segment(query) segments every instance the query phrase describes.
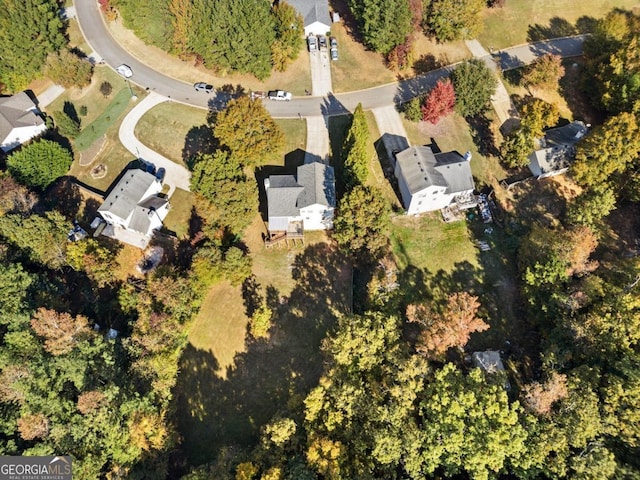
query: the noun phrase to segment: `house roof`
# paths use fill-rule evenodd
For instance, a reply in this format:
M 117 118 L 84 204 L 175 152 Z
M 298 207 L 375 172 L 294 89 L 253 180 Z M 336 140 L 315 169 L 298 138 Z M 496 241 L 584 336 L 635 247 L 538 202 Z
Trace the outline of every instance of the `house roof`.
M 294 175 L 271 175 L 268 180 L 268 188 L 266 188 L 268 208 L 268 217 L 290 217 L 299 215 L 299 209 L 297 206 L 297 199 L 304 189 L 304 187 L 298 184 Z
M 330 207 L 335 207 L 336 200 L 335 187 L 335 177 L 333 167 L 327 165 L 319 162 L 313 162 L 298 167 L 297 174 L 298 183 L 305 188 L 297 199 L 297 208 L 304 208 L 311 205 L 318 204 Z
M 42 118 L 35 114 L 33 110 L 37 108 L 35 104 L 25 92 L 21 92 L 12 96 L 0 98 L 0 141 L 2 141 L 10 135 L 13 129 L 17 128 L 42 125 L 44 122 Z
M 472 360 L 475 366 L 480 368 L 489 373 L 494 373 L 498 371 L 504 371 L 505 369 L 501 357 L 500 352 L 496 351 L 489 350 L 481 352 L 474 352 L 472 355 Z
M 106 198 L 104 202 L 98 209 L 99 212 L 108 212 L 120 218 L 125 219 L 130 215 L 142 200 L 152 183 L 156 181 L 156 176 L 139 169 L 132 169 L 127 171 Z
M 411 194 L 418 192 L 431 186 L 446 187 L 448 193 L 464 192 L 475 188 L 469 161 L 456 151 L 434 154 L 431 148 L 427 146 L 419 146 L 409 148 L 396 154 L 397 164 Z
M 575 121 L 565 126 L 548 130 L 539 142 L 540 148 L 534 151 L 529 157 L 529 168 L 536 177 L 550 172 L 558 172 L 568 167 L 575 156 L 575 144 L 587 133 L 587 127 L 582 121 Z
M 304 27 L 311 25 L 316 22 L 320 22 L 330 27 L 331 23 L 329 13 L 329 9 L 327 0 L 288 0 L 288 3 L 294 7 L 303 17 Z

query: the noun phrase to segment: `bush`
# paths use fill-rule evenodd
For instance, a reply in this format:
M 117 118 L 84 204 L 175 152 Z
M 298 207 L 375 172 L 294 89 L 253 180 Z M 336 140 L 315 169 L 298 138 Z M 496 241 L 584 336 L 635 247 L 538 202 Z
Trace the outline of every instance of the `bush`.
M 62 111 L 54 111 L 53 116 L 56 126 L 60 134 L 66 137 L 71 138 L 76 138 L 80 131 L 80 126 L 78 122 L 77 122 L 64 112 Z
M 100 86 L 100 91 L 106 99 L 112 92 L 113 88 L 109 81 L 104 81 Z
M 424 100 L 424 96 L 419 96 L 405 103 L 402 107 L 402 111 L 407 119 L 412 122 L 418 122 L 422 120 L 422 112 L 421 107 Z

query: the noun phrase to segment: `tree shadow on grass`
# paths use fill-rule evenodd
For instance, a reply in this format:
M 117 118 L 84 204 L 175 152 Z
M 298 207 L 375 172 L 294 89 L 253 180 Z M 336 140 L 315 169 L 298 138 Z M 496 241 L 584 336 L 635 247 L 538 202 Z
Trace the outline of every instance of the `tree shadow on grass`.
M 256 444 L 261 426 L 268 422 L 287 402 L 295 398 L 300 401 L 318 381 L 323 369 L 320 345 L 327 332 L 335 323 L 338 312 L 347 312 L 350 307 L 350 284 L 351 272 L 342 255 L 333 247 L 326 244 L 315 244 L 308 247 L 294 259 L 292 275 L 297 284 L 288 299 L 279 299 L 269 341 L 246 340 L 246 351 L 236 354 L 234 365 L 226 370 L 226 379 L 218 376 L 219 363 L 211 352 L 187 345 L 180 362 L 180 373 L 174 390 L 177 410 L 178 429 L 183 440 L 181 451 L 188 464 L 193 465 L 214 461 L 225 446 L 250 448 Z M 267 290 L 267 302 L 272 305 L 278 297 L 277 292 Z
M 554 17 L 550 19 L 548 26 L 537 24 L 528 26 L 527 39 L 528 42 L 535 42 L 555 38 L 575 35 L 579 32 L 574 25 L 573 25 L 565 19 L 560 17 Z
M 470 127 L 470 131 L 473 141 L 477 148 L 479 153 L 483 156 L 499 156 L 499 150 L 496 144 L 496 141 L 494 133 L 491 127 L 491 120 L 483 113 L 466 119 Z
M 198 154 L 210 154 L 214 152 L 218 145 L 217 141 L 213 135 L 212 128 L 208 125 L 202 125 L 198 126 L 195 126 L 190 129 L 184 139 L 184 146 L 182 150 L 182 158 L 189 169 L 193 168 L 194 157 Z

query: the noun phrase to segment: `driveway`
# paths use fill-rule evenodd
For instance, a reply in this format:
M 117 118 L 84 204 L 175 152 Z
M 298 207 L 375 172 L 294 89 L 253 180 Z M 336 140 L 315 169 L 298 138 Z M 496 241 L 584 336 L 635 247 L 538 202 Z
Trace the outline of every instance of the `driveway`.
M 320 116 L 306 117 L 307 129 L 307 139 L 305 151 L 304 163 L 311 163 L 315 161 L 320 161 L 324 163 L 328 163 L 330 151 L 330 145 L 328 127 L 328 117 Z
M 392 106 L 380 107 L 372 109 L 380 134 L 389 158 L 394 165 L 395 163 L 393 152 L 405 150 L 409 147 L 409 143 L 405 129 L 400 115 L 395 106 L 391 105 Z
M 164 183 L 170 186 L 168 196 L 170 197 L 173 193 L 176 187 L 189 191 L 190 187 L 190 172 L 184 167 L 159 154 L 146 146 L 135 137 L 134 132 L 135 126 L 143 115 L 149 110 L 155 106 L 168 100 L 167 98 L 155 93 L 151 93 L 134 107 L 124 119 L 119 130 L 119 137 L 121 142 L 129 152 L 137 157 L 153 164 L 157 168 L 165 168 L 166 171 Z
M 332 91 L 332 84 L 330 60 L 328 52 L 329 51 L 323 50 L 321 51 L 309 52 L 311 72 L 312 92 L 312 96 L 324 96 L 328 94 Z

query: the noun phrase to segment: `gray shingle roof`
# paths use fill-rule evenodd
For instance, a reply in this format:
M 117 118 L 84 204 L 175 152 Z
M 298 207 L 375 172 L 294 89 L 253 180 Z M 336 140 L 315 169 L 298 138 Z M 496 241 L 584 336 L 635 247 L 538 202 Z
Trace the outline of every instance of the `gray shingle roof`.
M 457 151 L 434 154 L 430 147 L 422 146 L 409 148 L 396 154 L 397 163 L 409 190 L 413 194 L 431 186 L 446 187 L 448 193 L 464 192 L 475 188 L 469 162 L 464 159 Z
M 544 137 L 539 141 L 540 147 L 529 156 L 529 168 L 535 176 L 539 176 L 543 174 L 563 170 L 569 166 L 575 155 L 575 145 L 579 140 L 583 138 L 587 131 L 586 125 L 580 121 L 574 121 L 567 125 L 546 131 Z
M 306 27 L 316 22 L 320 22 L 329 26 L 331 25 L 329 13 L 329 9 L 327 0 L 288 0 L 288 3 L 294 7 L 303 17 L 304 26 Z
M 42 125 L 44 123 L 43 119 L 32 111 L 36 106 L 29 96 L 25 92 L 21 92 L 9 97 L 0 98 L 0 142 L 7 138 L 13 129 L 22 127 Z
M 552 129 L 545 132 L 543 142 L 543 147 L 550 147 L 559 146 L 574 145 L 587 133 L 587 127 L 582 121 L 574 121 L 564 126 Z
M 335 207 L 336 200 L 335 189 L 335 179 L 333 167 L 318 162 L 314 162 L 297 167 L 298 181 L 304 188 L 299 198 L 297 204 L 298 208 L 304 208 L 311 205 L 318 204 L 331 207 Z
M 140 202 L 152 183 L 157 180 L 155 176 L 142 170 L 137 169 L 133 169 L 127 171 L 106 198 L 103 204 L 99 207 L 98 212 L 107 212 L 126 220 Z

